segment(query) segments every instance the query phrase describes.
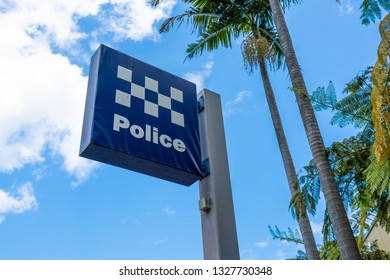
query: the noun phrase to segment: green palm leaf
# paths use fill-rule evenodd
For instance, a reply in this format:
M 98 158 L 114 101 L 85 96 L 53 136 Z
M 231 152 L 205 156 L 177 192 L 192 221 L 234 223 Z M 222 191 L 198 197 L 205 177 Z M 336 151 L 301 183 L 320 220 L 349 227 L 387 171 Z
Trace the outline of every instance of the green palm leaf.
M 361 16 L 362 24 L 367 25 L 371 23 L 371 22 L 374 23 L 376 19 L 381 19 L 382 11 L 381 13 L 381 9 L 382 7 L 385 11 L 390 12 L 390 2 L 387 0 L 363 0 L 363 1 L 360 7 L 362 13 Z
M 202 55 L 204 51 L 211 51 L 216 49 L 220 46 L 227 47 L 232 47 L 232 40 L 236 35 L 231 32 L 229 27 L 225 27 L 225 28 L 217 30 L 211 33 L 206 32 L 201 34 L 201 38 L 196 41 L 196 43 L 189 44 L 186 51 L 188 59 L 193 57 Z

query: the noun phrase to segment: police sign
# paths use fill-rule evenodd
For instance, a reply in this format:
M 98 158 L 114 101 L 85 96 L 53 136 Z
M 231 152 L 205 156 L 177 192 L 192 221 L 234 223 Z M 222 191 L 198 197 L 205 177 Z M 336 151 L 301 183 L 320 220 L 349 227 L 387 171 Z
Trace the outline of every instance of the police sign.
M 101 45 L 93 56 L 91 60 L 87 94 L 80 151 L 80 156 L 139 172 L 185 185 L 190 185 L 201 178 L 201 161 L 196 92 L 196 85 L 190 82 L 105 46 Z

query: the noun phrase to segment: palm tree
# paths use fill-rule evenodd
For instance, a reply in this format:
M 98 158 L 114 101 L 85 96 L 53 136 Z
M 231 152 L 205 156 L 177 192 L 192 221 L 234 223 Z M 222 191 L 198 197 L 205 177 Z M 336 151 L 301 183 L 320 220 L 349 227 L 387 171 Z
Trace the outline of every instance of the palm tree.
M 266 66 L 264 60 L 259 60 L 261 74 L 268 104 L 270 111 L 277 139 L 282 156 L 284 166 L 287 177 L 290 190 L 292 197 L 301 197 L 300 189 L 298 183 L 297 175 L 292 158 L 287 142 L 278 109 L 272 87 L 269 80 Z M 306 210 L 303 204 L 294 205 L 297 213 L 297 217 L 306 252 L 309 259 L 319 259 L 319 254 L 315 242 L 310 222 L 307 216 Z
M 220 46 L 231 47 L 232 38 L 236 39 L 241 35 L 247 36 L 243 44 L 243 52 L 244 60 L 250 70 L 257 66 L 260 68 L 264 88 L 283 161 L 292 197 L 300 197 L 300 191 L 294 165 L 284 132 L 278 108 L 276 102 L 272 86 L 268 76 L 266 62 L 267 58 L 275 61 L 277 66 L 281 65 L 282 54 L 278 40 L 270 23 L 272 19 L 269 8 L 263 9 L 266 2 L 258 1 L 251 1 L 249 4 L 242 1 L 201 1 L 192 0 L 184 2 L 190 2 L 195 6 L 183 14 L 167 19 L 163 24 L 160 30 L 162 32 L 167 32 L 172 28 L 175 23 L 181 24 L 185 18 L 192 20 L 192 24 L 200 36 L 197 42 L 188 46 L 187 53 L 190 58 L 196 55 L 201 55 L 205 49 L 209 51 L 216 49 Z M 319 259 L 319 255 L 311 227 L 304 204 L 301 203 L 296 209 L 299 226 L 304 242 L 305 249 L 309 259 Z M 266 12 L 260 14 L 257 12 L 260 7 Z
M 371 93 L 373 89 L 372 75 L 373 67 L 369 67 L 362 71 L 347 84 L 343 92 L 348 95 L 341 100 L 337 101 L 335 89 L 330 81 L 328 88 L 320 87 L 311 95 L 313 107 L 316 111 L 331 109 L 334 114 L 331 120 L 331 124 L 343 127 L 350 125 L 363 130 L 356 135 L 339 142 L 334 142 L 327 150 L 335 178 L 339 186 L 340 193 L 345 207 L 350 209 L 352 218 L 352 229 L 355 234 L 358 247 L 363 259 L 385 259 L 389 258 L 376 248 L 368 248 L 364 243 L 364 238 L 368 229 L 376 223 L 390 233 L 390 206 L 389 193 L 386 189 L 389 185 L 388 181 L 379 178 L 380 186 L 369 182 L 369 169 L 376 160 L 372 154 L 375 130 L 372 119 L 372 110 Z M 308 210 L 314 212 L 319 198 L 320 187 L 317 169 L 311 160 L 308 165 L 304 167 L 299 178 L 302 188 L 301 190 Z M 329 214 L 326 209 L 323 224 L 323 245 L 320 250 L 321 259 L 340 259 L 340 254 L 329 218 Z M 282 233 L 276 226 L 275 230 L 270 229 L 271 234 L 274 238 L 291 242 L 302 243 L 299 233 L 295 233 L 290 230 Z M 389 167 L 383 173 L 388 174 Z M 297 257 L 302 258 L 301 251 Z M 382 173 L 379 168 L 378 173 Z
M 331 82 L 326 90 L 321 86 L 312 94 L 311 99 L 315 110 L 324 110 L 331 109 L 334 113 L 330 123 L 342 127 L 352 125 L 358 129 L 363 129 L 358 134 L 340 142 L 334 142 L 327 150 L 331 165 L 345 207 L 350 209 L 352 216 L 352 229 L 355 234 L 359 250 L 363 255 L 363 241 L 367 224 L 374 216 L 376 222 L 388 232 L 390 232 L 389 208 L 390 204 L 388 187 L 390 182 L 388 173 L 389 167 L 383 166 L 378 166 L 377 161 L 372 153 L 373 149 L 375 129 L 372 118 L 373 105 L 371 99 L 374 85 L 372 77 L 374 68 L 369 66 L 366 70 L 362 71 L 347 84 L 343 92 L 348 95 L 338 102 Z M 299 179 L 308 209 L 316 206 L 318 201 L 320 188 L 317 169 L 312 161 L 304 169 Z M 324 244 L 335 240 L 331 224 L 327 214 L 323 224 Z
M 295 52 L 289 32 L 284 17 L 279 0 L 269 0 L 275 24 L 284 54 L 287 66 L 293 86 L 299 109 L 315 164 L 318 170 L 322 188 L 325 198 L 331 221 L 340 250 L 341 255 L 343 259 L 361 259 L 359 251 L 345 210 L 339 192 L 326 152 L 325 146 L 319 128 L 308 94 L 306 87 Z

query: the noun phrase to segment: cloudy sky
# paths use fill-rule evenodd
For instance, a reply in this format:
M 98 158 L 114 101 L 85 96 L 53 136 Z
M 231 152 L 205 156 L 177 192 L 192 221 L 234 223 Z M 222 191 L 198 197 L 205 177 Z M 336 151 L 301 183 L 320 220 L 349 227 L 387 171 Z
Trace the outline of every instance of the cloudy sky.
M 159 35 L 157 30 L 163 20 L 184 10 L 184 6 L 179 1 L 167 0 L 156 8 L 148 7 L 145 0 L 2 0 L 0 4 L 0 97 L 0 259 L 122 259 L 202 259 L 200 217 L 197 207 L 198 193 L 197 184 L 187 188 L 143 175 L 90 161 L 78 156 L 90 58 L 100 44 L 105 44 L 146 62 L 196 83 L 198 91 L 205 87 L 221 94 L 224 110 L 225 124 L 241 257 L 245 259 L 275 259 L 293 257 L 299 246 L 272 240 L 267 225 L 295 229 L 297 225 L 288 212 L 289 193 L 259 74 L 248 75 L 243 68 L 239 40 L 232 49 L 222 49 L 199 58 L 185 61 L 185 47 L 196 39 L 185 26 L 168 34 Z M 319 86 L 325 86 L 332 80 L 340 97 L 345 84 L 361 70 L 375 63 L 377 46 L 379 42 L 378 22 L 367 27 L 360 24 L 359 1 L 344 0 L 340 6 L 333 1 L 315 0 L 290 8 L 286 16 L 297 53 L 309 90 L 313 91 Z M 306 164 L 311 158 L 286 71 L 271 73 L 272 80 L 297 170 Z M 355 133 L 352 128 L 339 129 L 329 125 L 330 114 L 326 112 L 317 115 L 327 144 Z M 321 240 L 321 213 L 312 219 L 317 238 Z

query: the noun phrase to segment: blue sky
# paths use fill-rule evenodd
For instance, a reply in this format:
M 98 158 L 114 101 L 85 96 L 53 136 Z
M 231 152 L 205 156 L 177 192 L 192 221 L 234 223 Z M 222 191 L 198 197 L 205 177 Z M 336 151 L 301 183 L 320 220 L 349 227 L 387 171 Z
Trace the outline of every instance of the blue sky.
M 222 49 L 184 63 L 186 45 L 196 39 L 186 27 L 160 36 L 156 30 L 165 18 L 183 11 L 184 7 L 179 1 L 167 0 L 158 8 L 147 7 L 144 0 L 40 0 L 8 0 L 0 2 L 0 77 L 0 229 L 0 259 L 203 259 L 197 182 L 189 188 L 126 170 L 94 162 L 78 157 L 90 57 L 101 43 L 196 83 L 198 92 L 205 87 L 222 95 L 224 118 L 241 259 L 282 259 L 294 256 L 299 246 L 272 240 L 267 225 L 294 229 L 298 227 L 288 211 L 290 195 L 263 90 L 259 73 L 248 76 L 243 67 L 239 40 L 232 49 Z M 310 93 L 332 80 L 340 98 L 344 87 L 358 72 L 375 63 L 379 41 L 378 22 L 367 27 L 360 24 L 359 0 L 343 0 L 341 6 L 334 1 L 312 0 L 290 8 L 286 17 L 299 61 Z M 280 71 L 270 74 L 290 147 L 297 171 L 312 159 L 293 95 L 287 71 Z M 317 115 L 326 145 L 356 133 L 351 127 L 341 129 L 329 125 L 330 113 L 322 112 Z M 320 243 L 322 214 L 320 210 L 312 220 L 316 237 Z

